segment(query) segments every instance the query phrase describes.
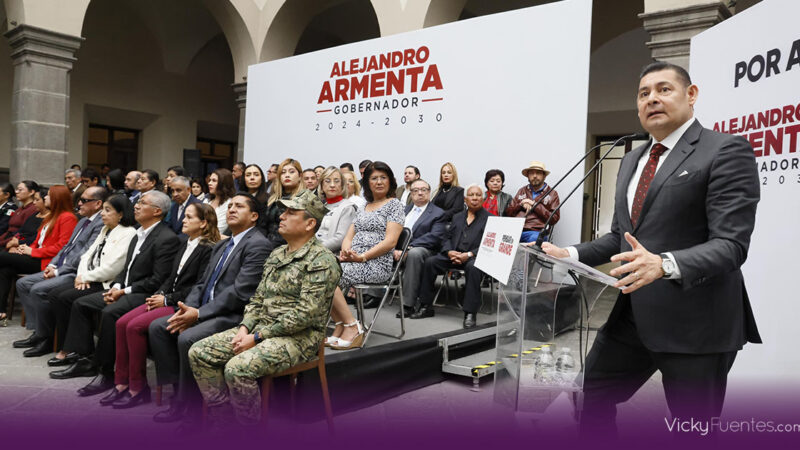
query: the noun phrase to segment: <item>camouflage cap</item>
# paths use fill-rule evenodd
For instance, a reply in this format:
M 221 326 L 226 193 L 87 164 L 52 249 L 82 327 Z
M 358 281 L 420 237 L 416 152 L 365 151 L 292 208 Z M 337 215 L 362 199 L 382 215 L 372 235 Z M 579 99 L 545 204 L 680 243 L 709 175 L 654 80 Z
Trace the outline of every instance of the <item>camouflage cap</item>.
M 301 210 L 305 211 L 319 222 L 326 215 L 328 211 L 320 198 L 311 191 L 306 189 L 302 191 L 294 197 L 288 200 L 280 200 L 281 204 L 290 209 Z

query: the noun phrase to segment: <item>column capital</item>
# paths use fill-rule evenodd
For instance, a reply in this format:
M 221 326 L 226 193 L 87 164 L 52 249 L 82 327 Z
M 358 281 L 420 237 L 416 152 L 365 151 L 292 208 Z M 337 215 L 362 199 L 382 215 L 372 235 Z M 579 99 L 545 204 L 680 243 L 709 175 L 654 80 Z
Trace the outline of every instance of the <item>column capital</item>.
M 717 0 L 685 7 L 639 14 L 638 18 L 642 19 L 644 28 L 651 36 L 651 40 L 646 43 L 651 52 L 654 59 L 673 63 L 688 69 L 689 63 L 690 41 L 692 37 L 730 17 L 732 13 L 725 5 Z
M 15 65 L 24 62 L 35 62 L 71 69 L 76 59 L 75 54 L 85 39 L 81 37 L 60 33 L 26 24 L 22 24 L 8 31 L 4 35 L 9 41 L 11 48 L 11 57 Z
M 247 81 L 243 82 L 230 84 L 236 96 L 235 100 L 238 108 L 243 109 L 246 107 L 247 91 Z

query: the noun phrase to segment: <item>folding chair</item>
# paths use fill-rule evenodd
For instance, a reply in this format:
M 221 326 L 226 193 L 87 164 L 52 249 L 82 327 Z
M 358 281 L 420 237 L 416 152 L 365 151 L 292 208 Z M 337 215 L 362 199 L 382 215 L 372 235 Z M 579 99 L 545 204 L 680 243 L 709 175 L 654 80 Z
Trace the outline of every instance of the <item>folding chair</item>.
M 356 310 L 358 318 L 365 326 L 366 330 L 362 346 L 366 345 L 368 339 L 373 330 L 373 326 L 387 299 L 394 296 L 395 293 L 399 291 L 401 299 L 403 294 L 402 287 L 402 261 L 404 260 L 412 234 L 410 229 L 404 227 L 399 236 L 395 249 L 401 251 L 401 255 L 399 259 L 394 262 L 391 276 L 386 283 L 376 284 L 359 284 L 354 286 L 356 293 Z M 364 322 L 363 292 L 368 289 L 378 289 L 376 288 L 384 289 L 385 292 L 379 304 L 369 325 Z M 404 326 L 404 310 L 401 306 L 400 311 L 400 323 L 401 331 L 399 335 L 394 335 L 376 331 L 374 333 L 399 339 L 404 336 L 405 331 Z

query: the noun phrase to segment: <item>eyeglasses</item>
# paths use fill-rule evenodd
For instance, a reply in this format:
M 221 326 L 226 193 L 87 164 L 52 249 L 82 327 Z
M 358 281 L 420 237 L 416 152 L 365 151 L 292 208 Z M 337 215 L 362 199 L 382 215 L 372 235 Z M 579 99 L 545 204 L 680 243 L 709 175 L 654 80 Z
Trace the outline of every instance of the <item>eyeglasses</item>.
M 409 191 L 413 194 L 430 191 L 430 188 L 414 188 Z
M 388 177 L 386 176 L 380 175 L 382 176 L 374 176 L 369 178 L 369 181 L 372 182 L 384 181 L 384 182 L 388 180 Z
M 154 205 L 146 203 L 145 202 L 140 200 L 141 201 L 137 202 L 135 206 L 146 206 L 155 207 Z
M 86 203 L 94 201 L 98 201 L 100 199 L 95 199 L 80 197 L 78 201 L 80 203 Z

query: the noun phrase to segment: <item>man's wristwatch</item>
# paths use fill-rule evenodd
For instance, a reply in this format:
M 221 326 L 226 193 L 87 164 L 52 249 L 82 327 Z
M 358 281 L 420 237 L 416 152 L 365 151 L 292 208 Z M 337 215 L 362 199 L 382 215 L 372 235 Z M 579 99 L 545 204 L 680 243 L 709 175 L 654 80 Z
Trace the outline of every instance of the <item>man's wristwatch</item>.
M 261 336 L 260 332 L 256 331 L 253 334 L 254 338 L 254 342 L 257 344 L 263 341 L 263 337 Z
M 663 253 L 659 255 L 662 259 L 662 263 L 661 267 L 663 272 L 663 278 L 669 278 L 674 275 L 676 269 L 674 261 L 668 257 L 666 253 Z

